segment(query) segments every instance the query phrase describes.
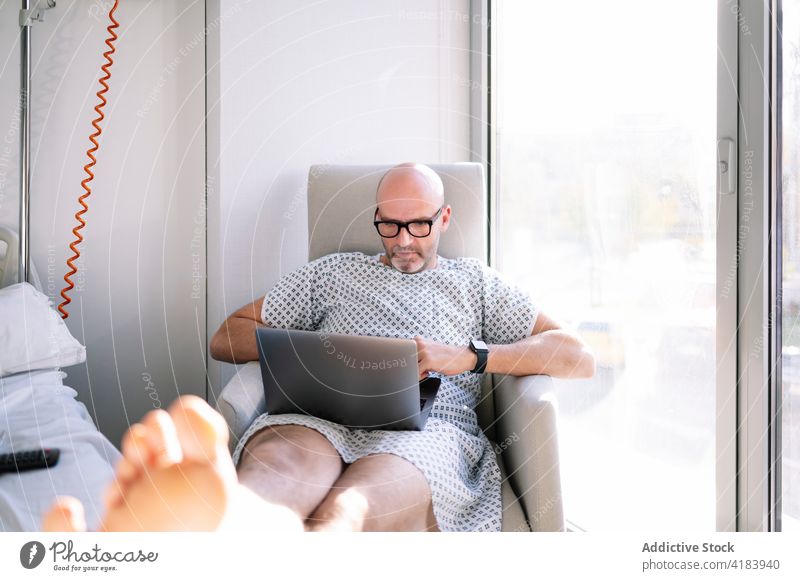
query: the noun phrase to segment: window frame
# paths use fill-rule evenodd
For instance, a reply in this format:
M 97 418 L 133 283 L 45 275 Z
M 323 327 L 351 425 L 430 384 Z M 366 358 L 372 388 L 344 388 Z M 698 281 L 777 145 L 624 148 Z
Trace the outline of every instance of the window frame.
M 726 530 L 749 531 L 780 531 L 780 525 L 780 456 L 778 435 L 780 424 L 780 353 L 778 289 L 781 283 L 778 274 L 780 219 L 778 201 L 780 179 L 776 172 L 777 135 L 775 126 L 777 108 L 772 106 L 776 88 L 777 44 L 777 0 L 756 1 L 743 0 L 735 4 L 737 11 L 733 11 L 725 0 L 720 0 L 719 6 L 736 19 L 738 36 L 738 95 L 739 117 L 738 233 L 737 246 L 740 250 L 737 275 L 738 293 L 737 334 L 738 354 L 737 427 L 737 490 L 735 529 L 730 516 L 720 523 Z
M 777 29 L 780 25 L 780 0 L 717 0 L 718 14 L 717 118 L 718 162 L 727 160 L 729 170 L 737 173 L 733 193 L 722 193 L 724 175 L 717 171 L 717 223 L 716 436 L 716 531 L 780 531 L 780 320 L 780 240 L 779 107 L 770 107 L 770 96 L 780 97 L 780 79 L 776 73 L 780 51 Z M 497 248 L 494 224 L 498 212 L 497 196 L 500 186 L 497 168 L 499 161 L 494 130 L 497 117 L 496 67 L 497 7 L 493 0 L 470 0 L 470 113 L 471 160 L 483 163 L 486 169 L 488 263 L 497 264 Z M 734 153 L 732 161 L 718 158 L 730 144 L 723 139 L 731 140 Z M 770 270 L 764 276 L 763 265 L 767 264 Z

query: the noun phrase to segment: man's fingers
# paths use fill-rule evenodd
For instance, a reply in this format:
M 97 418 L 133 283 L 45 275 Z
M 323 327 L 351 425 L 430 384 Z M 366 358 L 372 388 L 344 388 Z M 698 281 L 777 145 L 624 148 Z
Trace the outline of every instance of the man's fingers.
M 432 369 L 432 367 L 429 355 L 426 351 L 425 339 L 417 334 L 414 338 L 417 343 L 418 366 L 419 370 L 419 379 L 422 380 L 428 377 L 429 373 Z
M 427 377 L 429 373 L 430 369 L 428 365 L 422 365 L 420 360 L 419 369 L 419 379 L 421 380 Z

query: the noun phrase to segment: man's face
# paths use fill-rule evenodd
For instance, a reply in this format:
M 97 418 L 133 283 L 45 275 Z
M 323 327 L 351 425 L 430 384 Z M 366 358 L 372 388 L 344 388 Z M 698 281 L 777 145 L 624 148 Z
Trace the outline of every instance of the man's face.
M 404 273 L 411 274 L 434 267 L 441 233 L 447 229 L 450 215 L 450 207 L 445 205 L 442 211 L 436 218 L 432 225 L 430 233 L 427 237 L 413 237 L 406 228 L 400 228 L 399 233 L 393 238 L 380 238 L 391 266 Z M 395 198 L 379 204 L 375 219 L 389 221 L 408 222 L 430 220 L 435 216 L 440 207 L 427 200 L 409 197 L 409 198 Z

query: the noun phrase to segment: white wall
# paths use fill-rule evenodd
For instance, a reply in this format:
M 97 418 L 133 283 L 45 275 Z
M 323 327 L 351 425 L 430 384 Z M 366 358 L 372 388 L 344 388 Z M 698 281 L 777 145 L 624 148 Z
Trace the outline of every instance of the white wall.
M 444 162 L 469 160 L 469 48 L 468 0 L 392 0 L 282 1 L 212 0 L 208 2 L 209 136 L 208 149 L 209 195 L 209 337 L 231 312 L 263 295 L 279 277 L 307 261 L 305 185 L 309 165 L 323 163 L 390 163 L 406 161 Z M 211 387 L 216 392 L 235 371 L 235 366 L 210 361 L 209 372 Z
M 165 406 L 179 393 L 205 394 L 205 333 L 204 76 L 203 1 L 121 1 L 116 15 L 121 24 L 100 143 L 81 250 L 82 261 L 66 322 L 72 333 L 87 346 L 88 364 L 69 368 L 66 383 L 75 388 L 100 427 L 116 444 L 127 425 L 159 405 Z M 74 220 L 90 135 L 106 35 L 108 0 L 59 1 L 33 29 L 31 236 L 31 254 L 46 293 L 59 305 Z M 14 132 L 19 85 L 18 1 L 0 1 L 0 154 L 5 154 L 3 138 L 10 136 L 13 143 L 6 158 L 0 155 L 0 206 L 0 224 L 18 225 L 18 135 Z
M 189 0 L 159 1 L 125 0 L 117 12 L 121 25 L 101 145 L 81 252 L 83 261 L 67 325 L 88 346 L 88 365 L 68 369 L 68 379 L 106 434 L 117 444 L 122 431 L 158 403 L 165 406 L 179 393 L 205 394 L 205 360 L 208 337 L 232 311 L 262 295 L 282 275 L 306 261 L 305 180 L 311 163 L 441 162 L 469 160 L 469 47 L 468 0 L 361 1 Z M 44 291 L 58 303 L 80 187 L 104 45 L 108 0 L 61 2 L 34 27 L 32 233 L 32 258 L 43 279 Z M 18 136 L 14 132 L 19 83 L 18 2 L 0 0 L 0 189 L 0 224 L 18 225 Z M 235 370 L 234 366 L 210 361 L 209 382 L 217 391 Z M 208 319 L 203 285 L 206 265 L 204 182 L 208 164 Z M 2 140 L 7 136 L 13 144 L 6 155 Z

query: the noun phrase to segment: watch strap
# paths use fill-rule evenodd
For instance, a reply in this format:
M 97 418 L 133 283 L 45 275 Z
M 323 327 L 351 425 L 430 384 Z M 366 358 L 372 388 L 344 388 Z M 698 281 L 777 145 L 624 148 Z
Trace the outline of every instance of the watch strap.
M 478 374 L 484 373 L 487 365 L 488 359 L 488 349 L 478 349 L 471 340 L 470 345 L 471 350 L 475 353 L 477 357 L 477 361 L 475 366 L 470 372 Z

